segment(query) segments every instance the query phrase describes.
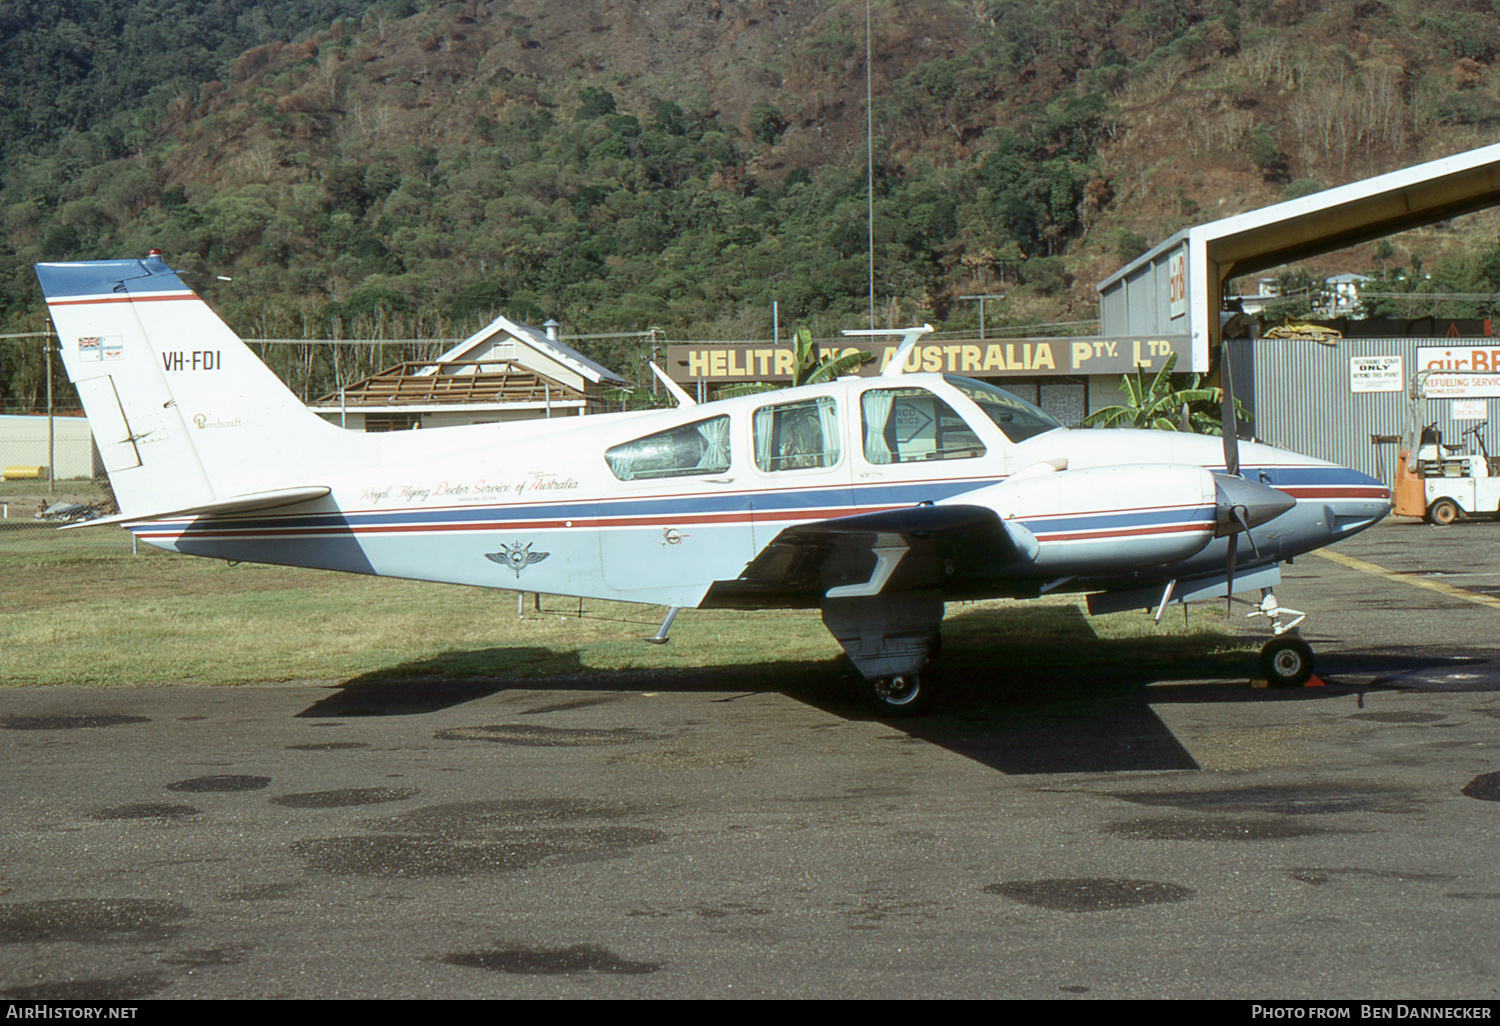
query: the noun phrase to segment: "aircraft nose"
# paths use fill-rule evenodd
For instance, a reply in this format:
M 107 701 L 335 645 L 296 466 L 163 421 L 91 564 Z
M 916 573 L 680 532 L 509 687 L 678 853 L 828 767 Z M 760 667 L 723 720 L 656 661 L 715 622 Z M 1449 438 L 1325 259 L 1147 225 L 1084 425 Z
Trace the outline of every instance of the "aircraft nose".
M 1258 526 L 1271 520 L 1294 507 L 1297 500 L 1284 492 L 1260 483 L 1236 476 L 1215 474 L 1214 478 L 1216 489 L 1216 536 L 1223 536 Z
M 1315 497 L 1322 499 L 1322 507 L 1326 521 L 1333 534 L 1341 536 L 1357 532 L 1377 522 L 1391 512 L 1393 497 L 1391 491 L 1383 482 L 1355 471 L 1342 469 L 1339 478 Z

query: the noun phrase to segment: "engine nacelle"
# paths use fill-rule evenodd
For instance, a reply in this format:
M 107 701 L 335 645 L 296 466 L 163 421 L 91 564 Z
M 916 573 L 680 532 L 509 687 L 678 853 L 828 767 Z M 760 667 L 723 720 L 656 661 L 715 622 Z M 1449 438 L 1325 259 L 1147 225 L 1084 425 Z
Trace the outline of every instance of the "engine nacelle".
M 1213 473 L 1202 467 L 1176 464 L 1139 464 L 1024 473 L 957 500 L 966 505 L 986 505 L 994 509 L 1037 571 L 1056 576 L 1089 575 L 1138 569 L 1143 565 L 1172 563 L 1190 558 L 1209 544 L 1215 536 L 1219 498 Z M 1035 546 L 1028 544 L 1021 531 L 1035 537 Z

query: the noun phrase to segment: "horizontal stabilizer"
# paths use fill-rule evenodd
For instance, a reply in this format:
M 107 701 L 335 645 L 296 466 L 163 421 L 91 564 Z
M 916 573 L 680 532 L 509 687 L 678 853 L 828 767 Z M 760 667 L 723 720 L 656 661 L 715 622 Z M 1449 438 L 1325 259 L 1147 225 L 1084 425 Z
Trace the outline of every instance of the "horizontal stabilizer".
M 185 517 L 215 517 L 271 509 L 312 501 L 327 496 L 331 490 L 327 485 L 274 490 L 241 495 L 184 508 L 147 513 L 120 514 L 66 525 L 63 529 L 120 524 L 129 524 Z

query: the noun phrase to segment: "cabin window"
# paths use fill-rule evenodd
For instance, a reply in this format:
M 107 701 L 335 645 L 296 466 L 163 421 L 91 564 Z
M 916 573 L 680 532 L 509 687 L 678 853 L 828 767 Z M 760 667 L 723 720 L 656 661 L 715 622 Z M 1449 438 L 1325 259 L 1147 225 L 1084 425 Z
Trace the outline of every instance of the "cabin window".
M 878 465 L 944 459 L 974 458 L 985 455 L 986 448 L 972 428 L 941 398 L 923 388 L 902 388 L 898 389 L 874 389 L 864 392 L 861 399 L 864 456 L 867 462 Z
M 756 466 L 770 472 L 789 470 L 830 467 L 839 462 L 841 451 L 839 436 L 836 399 L 824 395 L 818 398 L 763 407 L 756 410 L 753 421 Z
M 610 448 L 605 453 L 606 462 L 614 476 L 623 481 L 722 473 L 730 468 L 730 422 L 728 416 L 720 416 L 648 435 Z
M 1038 407 L 1005 390 L 979 380 L 957 376 L 944 376 L 946 381 L 975 403 L 1012 442 L 1018 442 L 1062 426 L 1056 419 Z

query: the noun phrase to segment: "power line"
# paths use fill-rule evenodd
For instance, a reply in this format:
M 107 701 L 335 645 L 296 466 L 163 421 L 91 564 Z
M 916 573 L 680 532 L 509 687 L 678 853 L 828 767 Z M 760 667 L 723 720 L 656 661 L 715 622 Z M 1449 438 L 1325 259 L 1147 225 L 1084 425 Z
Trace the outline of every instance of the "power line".
M 1426 292 L 1372 292 L 1361 290 L 1358 294 L 1358 299 L 1400 299 L 1444 301 L 1500 302 L 1500 293 L 1448 293 Z

